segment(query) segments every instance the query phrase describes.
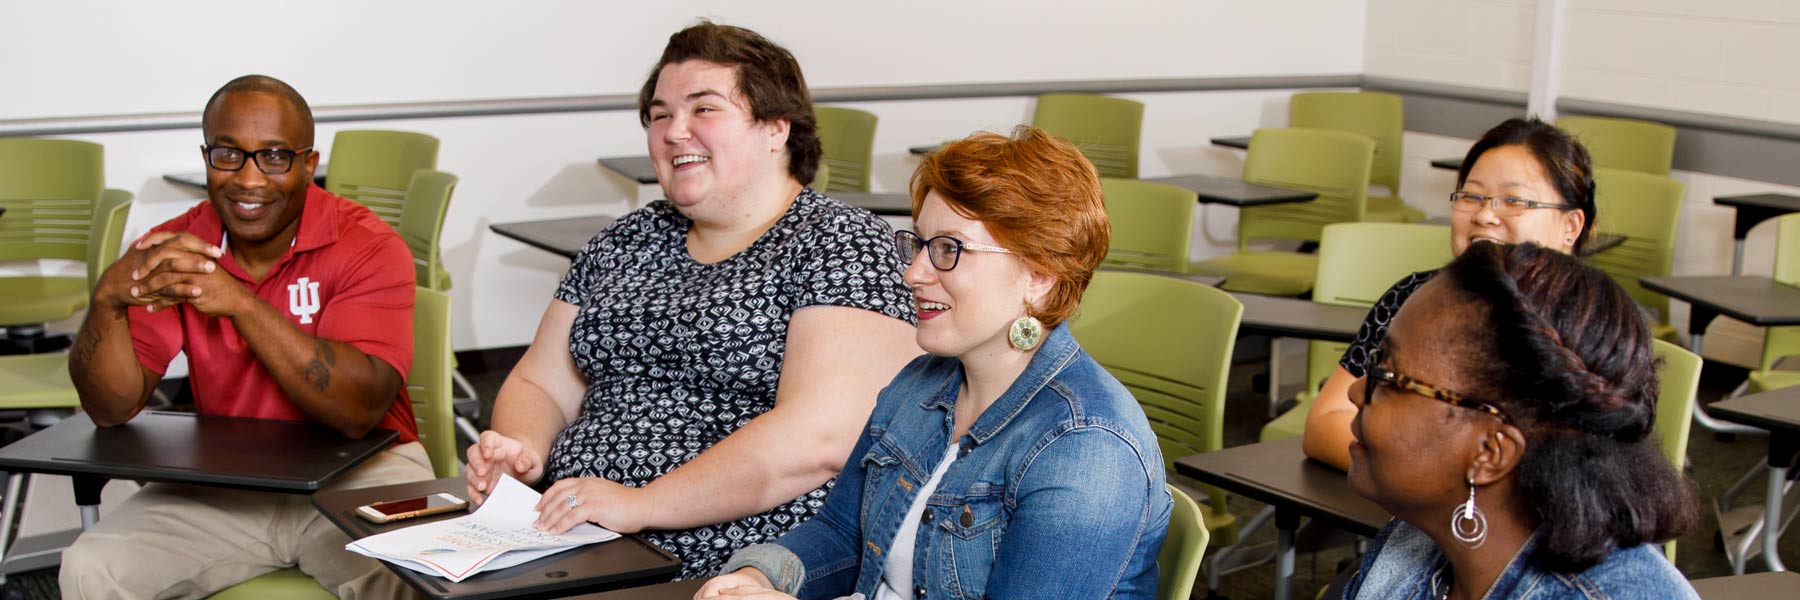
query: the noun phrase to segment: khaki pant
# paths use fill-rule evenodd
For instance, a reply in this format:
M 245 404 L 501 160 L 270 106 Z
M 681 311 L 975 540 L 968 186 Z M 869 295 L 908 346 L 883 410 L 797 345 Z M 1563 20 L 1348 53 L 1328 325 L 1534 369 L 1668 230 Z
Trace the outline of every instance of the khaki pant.
M 150 483 L 111 511 L 64 552 L 59 580 L 64 598 L 199 598 L 265 573 L 294 565 L 342 598 L 389 598 L 417 596 L 413 590 L 376 560 L 343 549 L 350 539 L 312 507 L 308 495 L 258 492 L 179 484 Z M 423 446 L 416 442 L 393 446 L 337 479 L 325 489 L 348 489 L 433 479 L 433 471 Z

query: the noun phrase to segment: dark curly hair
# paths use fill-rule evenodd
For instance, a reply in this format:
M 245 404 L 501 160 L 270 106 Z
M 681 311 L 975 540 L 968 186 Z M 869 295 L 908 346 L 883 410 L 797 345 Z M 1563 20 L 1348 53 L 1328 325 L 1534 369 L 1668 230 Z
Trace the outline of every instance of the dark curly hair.
M 786 146 L 789 161 L 788 173 L 802 184 L 812 184 L 822 156 L 822 148 L 809 89 L 796 59 L 789 51 L 752 30 L 703 20 L 672 35 L 660 59 L 652 69 L 638 96 L 637 106 L 641 125 L 648 127 L 650 106 L 662 69 L 667 65 L 697 60 L 732 68 L 736 73 L 738 90 L 750 105 L 752 118 L 761 124 L 784 118 L 790 125 Z
M 1486 310 L 1486 318 L 1468 325 L 1470 349 L 1487 360 L 1473 361 L 1474 392 L 1498 400 L 1525 433 L 1527 449 L 1514 473 L 1517 505 L 1524 508 L 1542 537 L 1536 559 L 1541 567 L 1555 572 L 1579 572 L 1601 561 L 1614 550 L 1674 538 L 1695 526 L 1697 501 L 1691 487 L 1650 440 L 1658 388 L 1651 334 L 1631 299 L 1609 276 L 1569 255 L 1532 244 L 1506 245 L 1484 243 L 1471 246 L 1439 274 L 1456 294 Z
M 1544 168 L 1547 177 L 1564 201 L 1578 207 L 1585 217 L 1582 230 L 1574 241 L 1573 250 L 1577 257 L 1590 240 L 1597 215 L 1594 174 L 1589 153 L 1575 137 L 1563 130 L 1532 117 L 1508 119 L 1489 130 L 1470 148 L 1458 171 L 1456 189 L 1461 190 L 1478 158 L 1491 149 L 1507 146 L 1520 146 L 1530 152 Z

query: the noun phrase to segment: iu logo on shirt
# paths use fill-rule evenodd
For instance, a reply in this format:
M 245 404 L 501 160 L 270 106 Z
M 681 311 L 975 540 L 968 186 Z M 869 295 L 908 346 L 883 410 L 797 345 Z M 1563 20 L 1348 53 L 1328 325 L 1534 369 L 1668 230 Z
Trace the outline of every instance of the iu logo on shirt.
M 313 322 L 312 316 L 320 311 L 319 282 L 313 281 L 306 277 L 300 277 L 296 283 L 286 286 L 289 293 L 289 308 L 292 315 L 300 317 L 300 324 L 309 324 Z

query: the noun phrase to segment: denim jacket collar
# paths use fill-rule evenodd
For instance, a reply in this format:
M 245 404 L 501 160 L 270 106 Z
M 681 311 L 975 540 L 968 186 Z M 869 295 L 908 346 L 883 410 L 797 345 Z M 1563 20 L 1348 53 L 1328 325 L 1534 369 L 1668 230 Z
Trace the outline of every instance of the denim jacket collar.
M 986 409 L 969 429 L 969 434 L 975 444 L 981 444 L 995 436 L 1024 409 L 1030 400 L 1075 358 L 1079 347 L 1064 323 L 1054 328 L 1039 347 L 1025 369 L 1002 396 Z M 953 407 L 958 389 L 967 373 L 959 366 L 938 391 L 921 401 L 921 408 L 949 410 Z

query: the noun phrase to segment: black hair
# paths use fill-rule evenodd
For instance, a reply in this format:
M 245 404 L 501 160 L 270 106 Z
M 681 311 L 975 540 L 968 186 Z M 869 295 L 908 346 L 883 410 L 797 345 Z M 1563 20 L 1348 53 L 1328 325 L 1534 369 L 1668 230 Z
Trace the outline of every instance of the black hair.
M 309 105 L 297 91 L 286 83 L 273 77 L 252 74 L 237 77 L 214 92 L 207 102 L 203 114 L 203 128 L 209 127 L 214 110 L 221 98 L 230 93 L 237 92 L 258 92 L 276 95 L 293 106 L 300 117 L 302 130 L 307 137 L 306 145 L 311 145 L 311 139 L 314 134 L 314 119 Z M 296 139 L 295 143 L 302 143 Z
M 1651 333 L 1630 298 L 1609 276 L 1569 255 L 1532 244 L 1509 245 L 1473 244 L 1441 273 L 1456 293 L 1487 308 L 1486 323 L 1472 324 L 1471 348 L 1489 359 L 1472 368 L 1477 388 L 1509 412 L 1527 437 L 1526 451 L 1514 473 L 1517 506 L 1524 509 L 1542 537 L 1535 559 L 1546 570 L 1568 573 L 1584 571 L 1618 549 L 1675 538 L 1695 526 L 1697 501 L 1691 486 L 1656 448 L 1651 438 L 1658 388 Z
M 1507 146 L 1520 146 L 1530 152 L 1543 167 L 1546 175 L 1564 202 L 1576 206 L 1585 216 L 1582 229 L 1572 244 L 1577 257 L 1591 237 L 1597 214 L 1593 167 L 1588 151 L 1573 135 L 1552 125 L 1532 117 L 1508 119 L 1489 130 L 1471 147 L 1459 168 L 1456 187 L 1460 190 L 1478 159 L 1490 149 Z

